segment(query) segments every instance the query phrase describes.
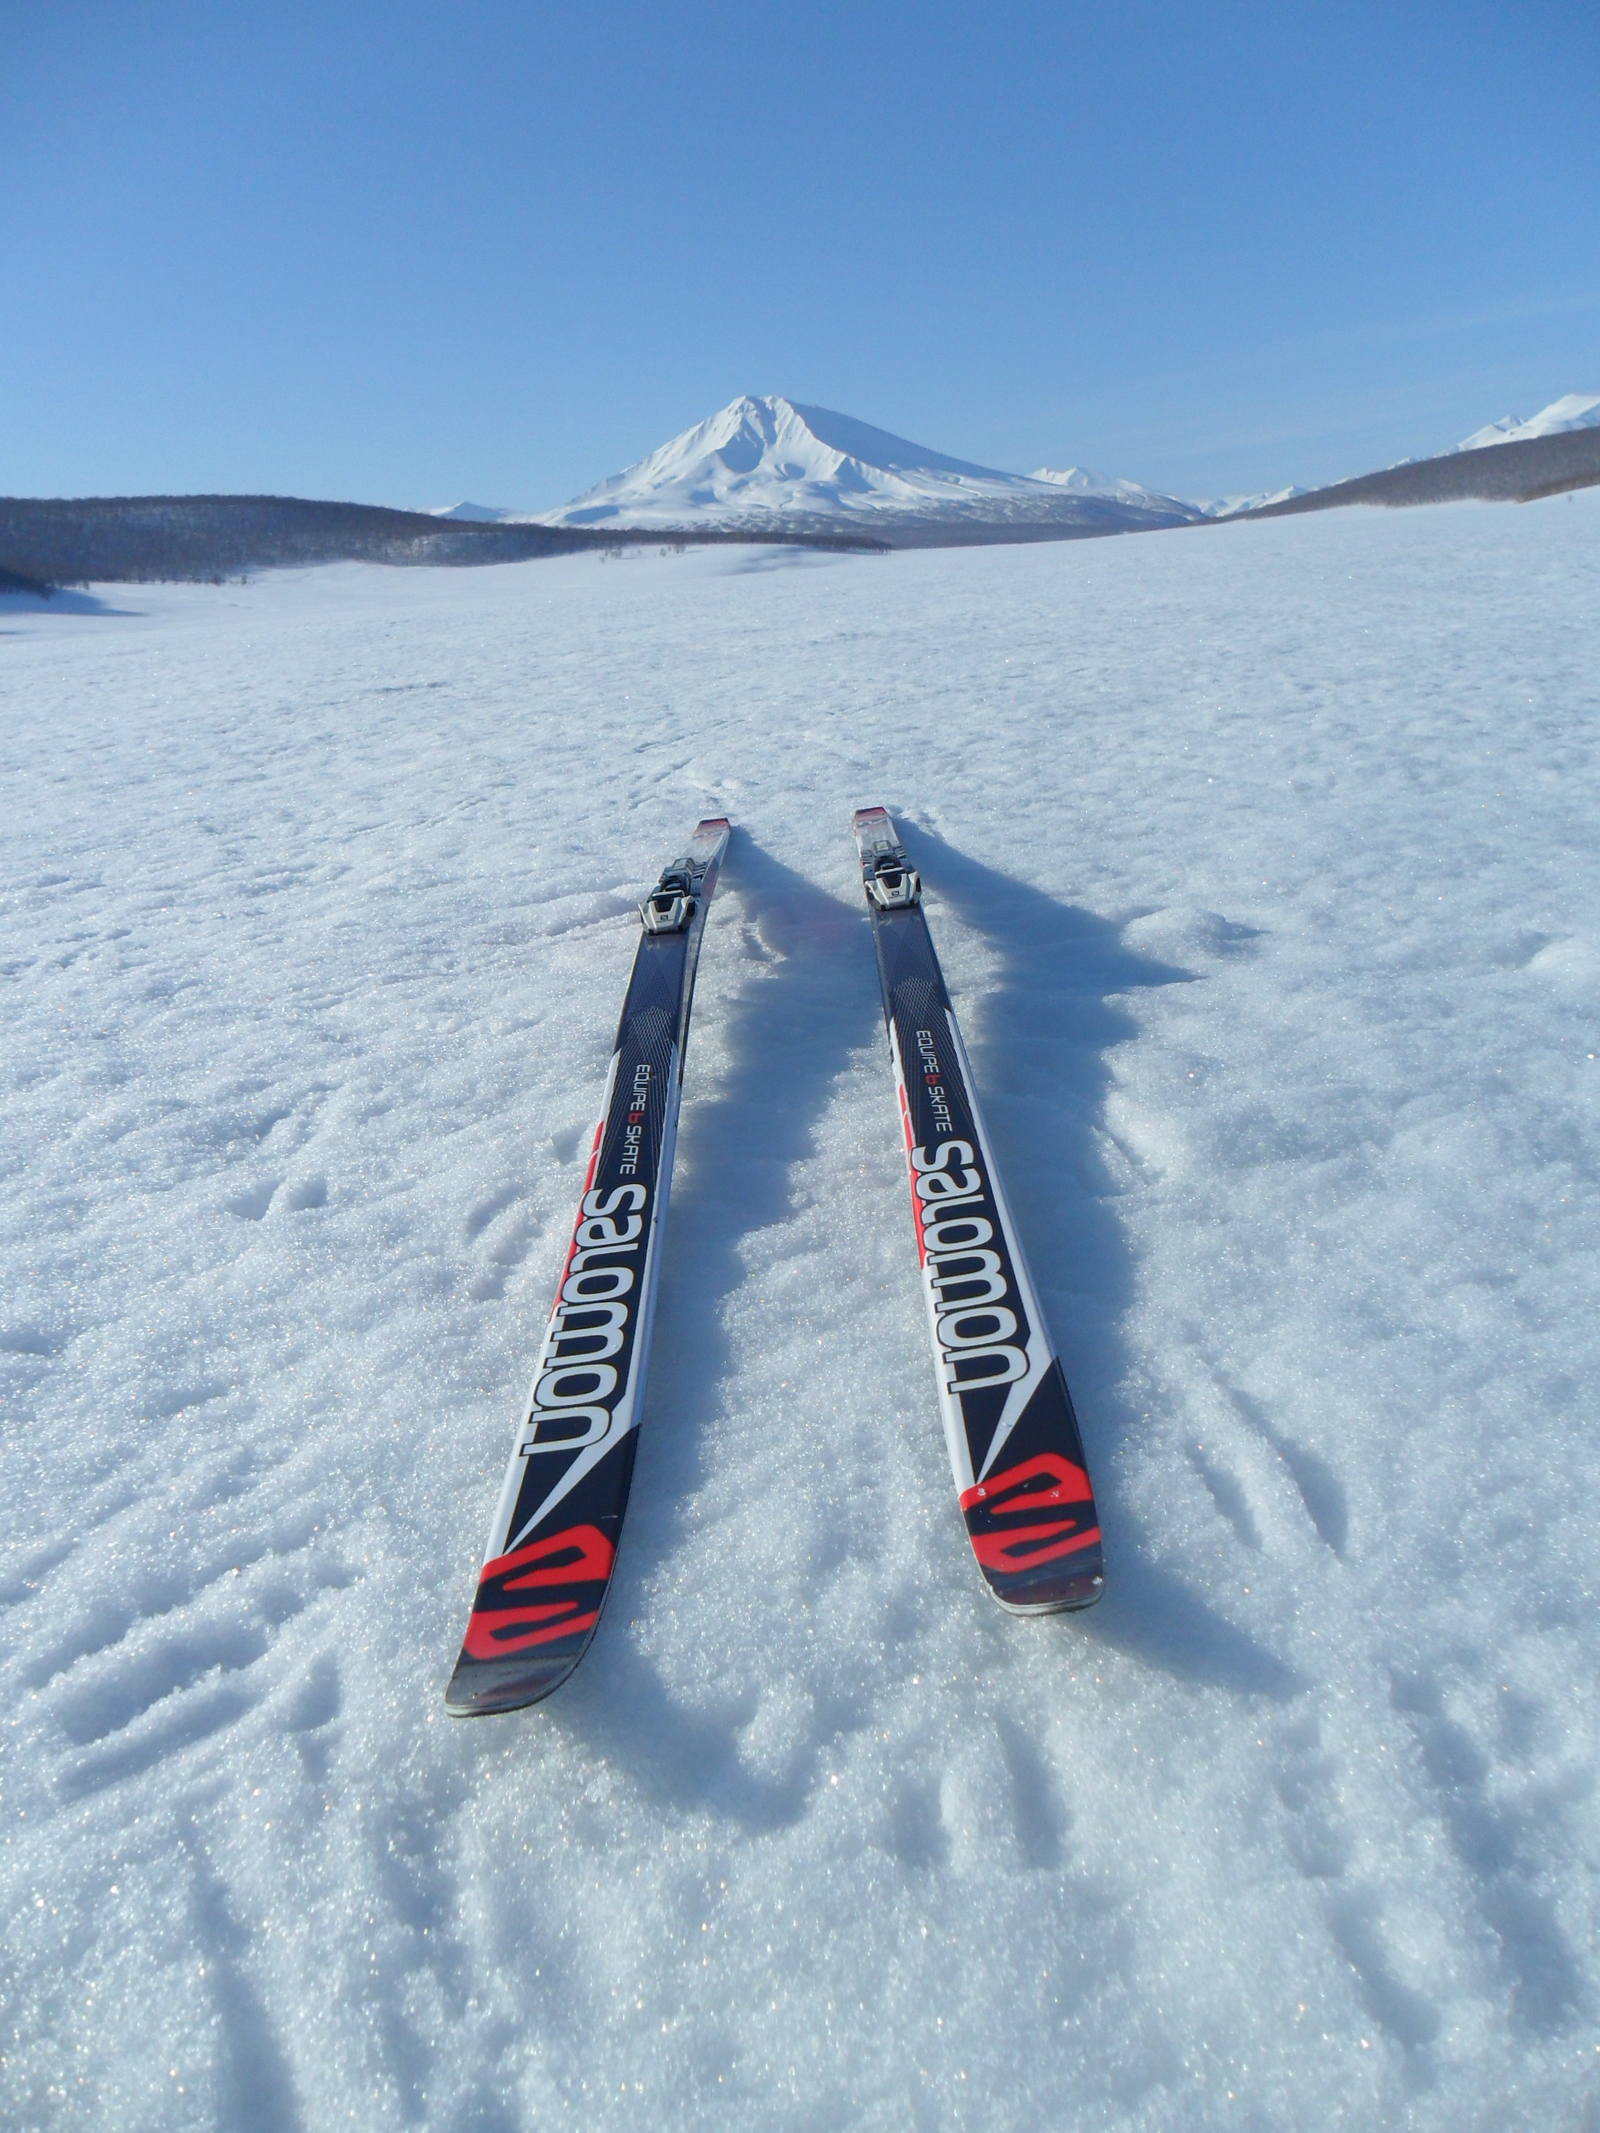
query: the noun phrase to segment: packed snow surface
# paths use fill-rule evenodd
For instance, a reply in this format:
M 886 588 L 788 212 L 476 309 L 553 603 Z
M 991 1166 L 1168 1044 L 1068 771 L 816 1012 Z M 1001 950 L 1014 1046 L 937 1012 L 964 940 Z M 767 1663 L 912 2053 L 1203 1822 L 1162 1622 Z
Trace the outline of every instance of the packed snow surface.
M 1594 1398 L 1600 1377 L 1600 848 L 1595 837 L 1600 495 L 1538 505 L 1322 515 L 1121 540 L 851 557 L 736 549 L 435 572 L 361 567 L 1 605 L 7 1191 L 0 1220 L 5 1740 L 0 2121 L 11 2128 L 958 2129 L 981 2133 L 1583 2128 L 1600 2108 L 1600 1630 Z M 647 885 L 701 815 L 738 825 L 703 952 L 646 1421 L 612 1600 L 582 1668 L 537 1711 L 461 1724 L 441 1704 L 572 1209 Z M 850 810 L 894 808 L 915 854 L 1017 1216 L 1077 1397 L 1107 1533 L 1108 1591 L 1089 1616 L 1016 1621 L 988 1600 L 962 1531 L 943 1451 Z
M 1457 446 L 1458 450 L 1478 449 L 1510 442 L 1519 442 L 1591 427 L 1600 427 L 1600 396 L 1567 394 L 1525 421 L 1509 415 L 1474 432 Z
M 1128 483 L 1090 488 L 1066 475 L 1019 476 L 957 460 L 836 412 L 792 402 L 780 396 L 744 396 L 544 519 L 550 524 L 653 526 L 717 525 L 758 531 L 768 527 L 887 531 L 893 524 L 1022 525 L 1103 531 L 1186 522 L 1197 515 L 1191 508 Z

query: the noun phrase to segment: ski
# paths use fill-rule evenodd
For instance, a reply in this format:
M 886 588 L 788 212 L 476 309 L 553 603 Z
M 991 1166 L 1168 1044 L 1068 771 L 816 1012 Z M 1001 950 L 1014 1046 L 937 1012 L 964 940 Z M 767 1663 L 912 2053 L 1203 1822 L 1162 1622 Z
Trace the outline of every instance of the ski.
M 1099 1524 L 1074 1410 L 1017 1237 L 974 1093 L 969 1065 L 921 903 L 921 885 L 886 810 L 869 807 L 852 818 L 873 934 L 908 1161 L 914 1224 L 929 1314 L 947 1446 L 970 1542 L 992 1595 L 1013 1612 L 1032 1614 L 1079 1608 L 1098 1600 L 1104 1582 Z
M 629 1492 L 644 1390 L 696 967 L 707 910 L 730 833 L 726 819 L 701 821 L 685 854 L 665 870 L 640 910 L 642 928 L 581 1196 L 528 1401 L 497 1508 L 460 1656 L 446 1692 L 447 1709 L 462 1716 L 511 1710 L 542 1700 L 566 1679 L 587 1649 L 606 1597 Z

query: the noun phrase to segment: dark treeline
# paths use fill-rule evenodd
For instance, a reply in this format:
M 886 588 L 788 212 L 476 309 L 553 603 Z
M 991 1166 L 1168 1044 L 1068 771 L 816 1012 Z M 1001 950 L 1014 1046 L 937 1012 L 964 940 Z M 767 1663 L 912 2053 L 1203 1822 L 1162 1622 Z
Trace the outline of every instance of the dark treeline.
M 268 568 L 356 560 L 401 566 L 474 566 L 582 551 L 667 543 L 796 539 L 830 547 L 881 548 L 882 542 L 799 535 L 594 529 L 460 521 L 374 506 L 277 497 L 204 496 L 70 499 L 0 499 L 0 588 L 37 591 L 52 585 L 163 580 L 217 581 Z
M 1289 515 L 1359 503 L 1402 506 L 1464 500 L 1531 501 L 1600 483 L 1600 429 L 1589 429 L 1444 455 L 1348 480 L 1250 513 L 1254 517 Z
M 0 593 L 24 593 L 48 596 L 53 587 L 46 581 L 39 580 L 6 568 L 0 568 Z

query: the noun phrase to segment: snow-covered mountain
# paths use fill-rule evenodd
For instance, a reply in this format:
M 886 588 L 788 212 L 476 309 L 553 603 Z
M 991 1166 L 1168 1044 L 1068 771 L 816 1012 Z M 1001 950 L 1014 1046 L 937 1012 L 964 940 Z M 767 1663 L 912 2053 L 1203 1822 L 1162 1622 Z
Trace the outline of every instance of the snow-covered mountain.
M 1181 511 L 1194 508 L 1183 502 L 1149 490 L 1141 484 L 1074 466 L 1063 470 L 1040 467 L 1028 479 L 1050 484 L 1077 494 L 1112 498 L 1142 506 L 1170 507 Z
M 432 513 L 442 518 L 495 523 L 533 522 L 556 526 L 864 534 L 904 545 L 1025 538 L 1033 534 L 1109 533 L 1230 518 L 1309 493 L 1298 485 L 1213 499 L 1179 499 L 1130 480 L 1074 466 L 1019 475 L 953 458 L 837 412 L 772 396 L 746 395 L 558 509 L 539 514 L 463 501 Z M 1475 432 L 1454 449 L 1462 452 L 1600 426 L 1600 396 L 1568 394 L 1526 421 L 1510 415 Z
M 1109 497 L 1139 507 L 1211 519 L 1230 518 L 1268 504 L 1275 504 L 1308 492 L 1293 484 L 1268 492 L 1238 494 L 1216 499 L 1179 499 L 1149 490 L 1140 484 L 1075 467 L 1064 470 L 1038 468 L 1031 479 L 1051 483 L 1080 494 Z
M 487 506 L 468 501 L 463 501 L 448 507 L 433 507 L 427 515 L 457 521 L 481 523 L 512 523 L 527 521 L 532 515 L 509 508 Z
M 1191 507 L 1203 517 L 1215 520 L 1235 517 L 1266 506 L 1282 503 L 1310 492 L 1307 488 L 1296 484 L 1288 484 L 1276 490 L 1232 495 L 1212 500 L 1193 500 Z
M 744 396 L 543 519 L 547 524 L 573 526 L 714 526 L 751 530 L 853 531 L 922 540 L 1024 537 L 1031 528 L 1091 533 L 1190 523 L 1202 515 L 1193 507 L 1128 484 L 1081 474 L 1022 476 L 957 460 L 839 413 L 773 396 Z
M 1513 415 L 1508 415 L 1479 429 L 1460 442 L 1456 449 L 1462 451 L 1480 449 L 1512 442 L 1521 442 L 1587 428 L 1600 428 L 1600 397 L 1568 393 L 1525 421 Z

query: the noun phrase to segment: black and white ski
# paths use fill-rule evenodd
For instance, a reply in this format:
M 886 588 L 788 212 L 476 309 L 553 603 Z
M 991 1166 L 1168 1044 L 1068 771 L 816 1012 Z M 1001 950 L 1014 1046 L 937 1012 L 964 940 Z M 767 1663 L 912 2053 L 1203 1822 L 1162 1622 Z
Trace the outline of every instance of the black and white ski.
M 1039 1613 L 1084 1607 L 1098 1599 L 1104 1584 L 1099 1524 L 1073 1407 L 1016 1234 L 972 1087 L 971 1073 L 921 904 L 921 886 L 885 809 L 871 807 L 852 818 L 874 938 L 909 1165 L 913 1215 L 929 1313 L 947 1445 L 971 1544 L 992 1594 L 1012 1612 Z
M 528 1403 L 491 1528 L 488 1553 L 445 1703 L 456 1716 L 509 1710 L 541 1700 L 568 1677 L 590 1642 L 606 1596 L 629 1492 L 644 1391 L 696 965 L 708 906 L 731 829 L 726 819 L 701 821 L 685 854 L 666 869 L 641 910 L 641 933 L 578 1210 Z

